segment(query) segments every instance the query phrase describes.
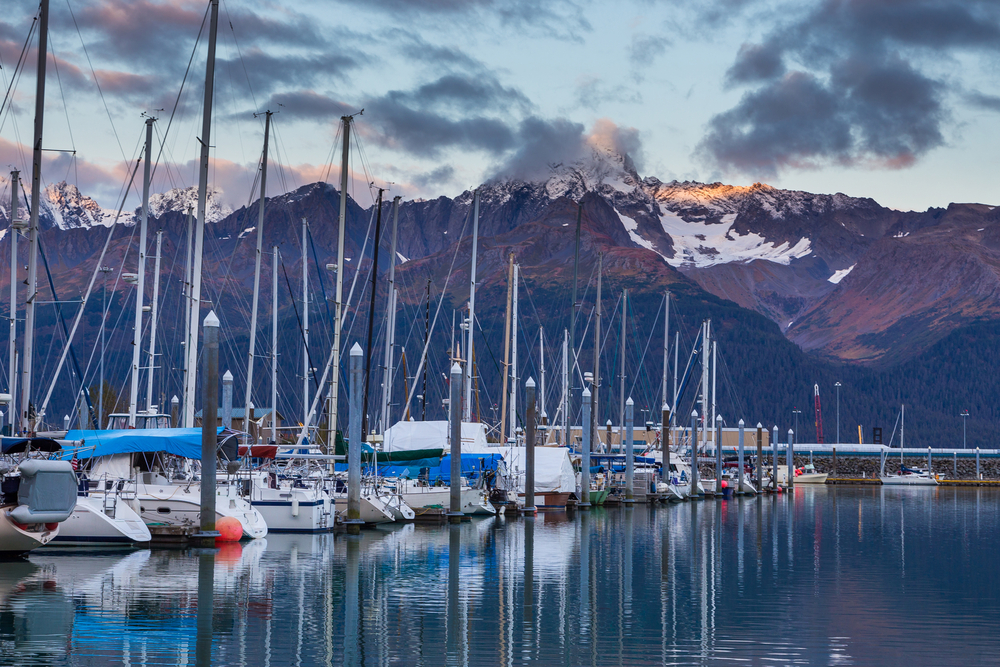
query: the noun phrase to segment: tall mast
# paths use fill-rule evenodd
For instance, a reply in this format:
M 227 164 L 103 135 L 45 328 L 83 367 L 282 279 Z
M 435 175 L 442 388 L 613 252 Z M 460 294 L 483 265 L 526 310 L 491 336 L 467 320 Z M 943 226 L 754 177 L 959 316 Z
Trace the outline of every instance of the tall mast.
M 662 388 L 662 397 L 661 406 L 668 407 L 673 413 L 673 407 L 668 399 L 669 388 L 667 383 L 668 379 L 669 347 L 670 297 L 670 293 L 668 290 L 665 295 L 665 319 L 664 332 L 663 355 Z
M 712 343 L 712 384 L 711 407 L 711 420 L 709 428 L 712 433 L 716 433 L 717 397 L 717 343 L 713 338 Z M 714 443 L 717 448 L 721 443 Z
M 189 374 L 189 356 L 186 351 L 190 345 L 191 296 L 192 276 L 192 269 L 193 231 L 193 211 L 188 205 L 186 219 L 185 273 L 184 288 L 184 299 L 185 325 L 182 344 L 184 348 L 183 360 L 184 384 L 185 392 L 187 385 L 187 378 Z M 184 413 L 180 412 L 178 425 L 183 425 Z
M 157 234 L 155 263 L 154 268 L 154 283 L 151 307 L 151 329 L 149 347 L 149 368 L 147 378 L 147 412 L 153 413 L 155 360 L 156 352 L 156 338 L 158 319 L 158 296 L 160 277 L 161 257 L 162 237 L 163 233 L 161 229 Z
M 475 300 L 477 272 L 478 237 L 480 192 L 477 188 L 474 192 L 473 236 L 471 261 L 470 282 L 469 313 L 468 321 L 467 358 L 465 365 L 465 398 L 463 408 L 463 421 L 472 422 L 472 394 L 474 341 L 475 319 Z
M 24 334 L 25 338 L 22 365 L 22 394 L 20 406 L 22 417 L 22 428 L 26 431 L 34 431 L 34 424 L 29 423 L 32 377 L 35 313 L 37 290 L 37 249 L 39 229 L 39 215 L 41 192 L 41 171 L 46 67 L 47 59 L 47 39 L 49 11 L 49 0 L 40 0 L 37 72 L 33 148 L 32 181 L 29 228 L 28 285 L 26 300 L 25 327 Z
M 593 379 L 591 397 L 591 418 L 590 433 L 591 443 L 590 452 L 596 451 L 592 446 L 597 436 L 599 423 L 598 394 L 600 383 L 601 314 L 602 271 L 603 253 L 598 253 L 598 260 L 597 289 L 595 312 L 595 334 Z
M 578 211 L 576 223 L 575 240 L 574 267 L 572 294 L 571 317 L 568 342 L 570 355 L 570 376 L 572 376 L 574 370 L 577 366 L 577 356 L 575 344 L 575 335 L 578 305 L 577 301 L 578 297 L 578 286 L 579 264 L 581 237 L 582 215 L 582 204 L 578 204 Z M 573 399 L 569 398 L 567 404 L 568 404 Z
M 151 116 L 145 119 L 146 140 L 144 162 L 143 197 L 140 221 L 140 234 L 138 256 L 136 294 L 136 304 L 133 341 L 128 426 L 134 428 L 136 424 L 136 415 L 138 407 L 138 397 L 142 332 L 142 317 L 144 302 L 145 265 L 147 249 L 147 237 L 151 167 L 152 131 L 155 118 Z
M 627 317 L 627 306 L 628 294 L 627 289 L 623 290 L 622 305 L 621 339 L 620 346 L 621 363 L 620 380 L 620 400 L 619 425 L 619 442 L 620 448 L 623 443 L 625 411 L 625 359 L 626 345 L 625 340 L 627 329 L 626 325 Z
M 569 353 L 568 349 L 569 345 L 568 330 L 564 330 L 564 337 L 562 349 L 562 422 L 563 440 L 562 445 L 568 447 L 570 443 L 568 426 L 569 422 L 568 410 L 569 406 Z
M 368 317 L 367 338 L 367 344 L 365 348 L 368 352 L 365 356 L 365 373 L 363 387 L 362 426 L 361 432 L 362 442 L 366 442 L 369 431 L 368 409 L 369 401 L 371 360 L 373 356 L 373 328 L 374 322 L 378 264 L 381 231 L 383 188 L 379 188 L 377 198 L 376 225 L 373 249 L 371 277 L 371 291 Z
M 510 378 L 511 382 L 510 395 L 510 406 L 509 438 L 515 438 L 517 417 L 517 406 L 518 362 L 517 358 L 518 338 L 518 315 L 519 265 L 514 263 L 513 270 L 513 283 L 511 325 L 511 355 Z
M 308 239 L 308 220 L 303 216 L 302 221 L 302 283 L 303 293 L 302 297 L 303 311 L 303 423 L 308 429 L 309 415 L 310 411 L 309 392 L 310 359 L 309 354 L 309 308 L 307 247 Z
M 340 369 L 340 344 L 342 323 L 343 279 L 345 271 L 345 241 L 347 190 L 349 161 L 349 143 L 351 116 L 343 116 L 343 139 L 338 226 L 338 250 L 336 270 L 335 314 L 333 352 L 332 362 L 330 427 L 331 437 L 336 439 L 338 410 Z
M 539 411 L 539 417 L 542 424 L 547 425 L 547 414 L 545 408 L 545 355 L 544 332 L 544 327 L 540 327 L 539 351 L 540 355 L 540 380 Z
M 199 183 L 196 226 L 194 242 L 193 275 L 190 309 L 192 315 L 189 322 L 188 349 L 185 350 L 188 358 L 188 371 L 186 379 L 184 405 L 184 422 L 186 427 L 194 427 L 195 398 L 198 351 L 198 339 L 201 320 L 200 315 L 202 280 L 202 269 L 207 203 L 212 111 L 218 19 L 219 0 L 211 0 L 211 15 L 204 95 L 202 136 L 198 139 L 201 145 Z
M 393 218 L 390 251 L 390 263 L 388 279 L 389 306 L 387 314 L 387 330 L 385 350 L 385 366 L 383 384 L 381 412 L 381 429 L 383 433 L 389 426 L 389 406 L 391 402 L 391 387 L 393 371 L 393 360 L 395 325 L 396 291 L 394 284 L 394 275 L 396 260 L 399 204 L 401 197 L 397 195 L 393 198 L 392 213 Z
M 248 425 L 253 416 L 250 412 L 251 408 L 254 365 L 258 316 L 260 281 L 262 257 L 262 248 L 266 195 L 269 138 L 270 123 L 272 111 L 265 111 L 265 129 L 261 168 L 260 194 L 258 204 L 257 238 L 255 256 L 254 288 L 253 290 L 249 346 L 248 351 L 247 381 L 244 398 L 245 419 L 244 424 Z
M 679 343 L 679 331 L 675 332 L 674 351 L 673 387 L 673 399 L 671 407 L 671 426 L 676 422 L 676 407 L 678 400 L 678 389 Z
M 501 439 L 505 438 L 508 396 L 507 392 L 509 375 L 509 361 L 510 347 L 509 342 L 510 336 L 511 314 L 511 306 L 513 283 L 513 273 L 514 269 L 513 258 L 513 253 L 509 253 L 508 258 L 509 262 L 508 269 L 508 285 L 505 310 L 504 351 L 503 380 L 502 383 L 501 399 L 502 403 L 501 410 L 501 417 L 499 435 Z
M 708 398 L 709 380 L 710 360 L 709 356 L 710 350 L 710 339 L 709 324 L 707 320 L 703 321 L 702 344 L 702 371 L 701 394 L 701 408 L 700 415 L 702 419 L 702 435 L 701 440 L 703 444 L 707 443 L 707 429 L 709 425 L 707 416 L 709 402 Z
M 272 442 L 278 445 L 277 428 L 277 412 L 276 408 L 277 396 L 277 362 L 278 320 L 278 247 L 273 245 L 272 252 L 272 305 L 271 309 L 272 321 L 271 362 L 271 420 Z
M 8 408 L 8 414 L 12 435 L 18 430 L 18 424 L 16 406 L 16 369 L 17 365 L 16 348 L 17 287 L 17 268 L 18 264 L 17 247 L 18 228 L 17 227 L 19 171 L 13 169 L 11 173 L 10 238 L 11 243 L 10 260 L 10 296 L 8 390 L 11 396 L 11 404 Z

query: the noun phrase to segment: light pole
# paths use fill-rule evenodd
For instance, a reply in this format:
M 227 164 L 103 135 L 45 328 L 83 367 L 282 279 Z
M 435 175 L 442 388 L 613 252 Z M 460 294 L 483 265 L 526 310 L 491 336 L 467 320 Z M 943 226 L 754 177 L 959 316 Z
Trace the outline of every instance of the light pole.
M 836 392 L 837 400 L 836 398 L 837 406 L 837 418 L 836 441 L 839 446 L 839 439 L 840 441 L 839 432 L 840 423 L 839 402 L 839 393 L 841 384 L 839 381 L 835 383 Z
M 966 420 L 969 415 L 969 411 L 966 409 L 961 412 L 960 415 L 963 419 L 963 449 L 967 449 L 966 434 Z
M 794 430 L 794 435 L 793 433 L 794 440 L 797 444 L 798 430 L 797 424 L 798 416 L 802 411 L 794 407 L 793 406 Z
M 105 360 L 105 327 L 107 307 L 106 306 L 106 287 L 108 274 L 114 270 L 110 267 L 106 266 L 102 266 L 99 270 L 104 274 L 102 293 L 102 313 L 100 329 L 101 350 L 100 363 L 100 376 L 98 400 L 98 428 L 103 427 L 103 409 L 104 387 L 105 368 L 104 364 Z

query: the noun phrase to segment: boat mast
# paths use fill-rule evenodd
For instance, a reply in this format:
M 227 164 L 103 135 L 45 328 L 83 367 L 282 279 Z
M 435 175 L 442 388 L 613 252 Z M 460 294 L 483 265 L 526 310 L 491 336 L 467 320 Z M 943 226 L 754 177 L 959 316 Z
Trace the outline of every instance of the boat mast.
M 273 444 L 278 444 L 277 427 L 277 412 L 276 408 L 277 394 L 277 356 L 278 328 L 278 247 L 273 245 L 272 250 L 272 305 L 271 309 L 272 321 L 271 372 L 271 427 Z
M 516 435 L 517 409 L 517 386 L 518 382 L 517 367 L 518 329 L 519 264 L 513 264 L 513 286 L 511 320 L 511 355 L 510 378 L 511 382 L 510 393 L 510 414 L 511 418 L 508 427 L 509 439 L 515 439 Z
M 702 422 L 702 434 L 700 439 L 703 447 L 707 442 L 707 437 L 708 421 L 707 417 L 709 401 L 708 397 L 710 362 L 709 356 L 710 344 L 710 338 L 709 323 L 707 319 L 703 324 L 702 339 L 703 337 L 702 352 L 701 408 L 700 414 Z M 695 434 L 692 434 L 693 437 L 692 442 L 696 442 Z M 697 445 L 695 451 L 697 454 Z
M 678 400 L 678 385 L 679 355 L 679 331 L 675 332 L 674 351 L 673 393 L 673 402 L 671 408 L 671 426 L 673 427 L 676 422 L 676 408 Z
M 668 394 L 669 390 L 668 385 L 669 341 L 670 303 L 670 293 L 668 289 L 665 294 L 665 321 L 664 332 L 663 355 L 662 388 L 662 403 L 663 408 L 669 408 L 673 413 L 673 407 L 668 400 Z M 664 423 L 663 427 L 668 426 Z
M 509 369 L 511 310 L 514 266 L 513 261 L 513 253 L 509 253 L 508 278 L 508 285 L 505 310 L 504 351 L 504 355 L 503 376 L 501 398 L 502 403 L 499 436 L 502 440 L 505 434 L 507 410 L 508 395 L 507 391 L 508 387 Z
M 201 321 L 200 314 L 202 282 L 202 270 L 208 189 L 209 156 L 211 145 L 211 128 L 218 18 L 219 0 L 210 0 L 211 15 L 204 95 L 202 135 L 199 139 L 201 145 L 200 158 L 200 168 L 196 226 L 194 238 L 193 273 L 188 336 L 188 347 L 185 351 L 188 359 L 188 371 L 186 379 L 184 406 L 184 422 L 186 427 L 194 427 L 195 398 L 198 351 L 198 338 Z
M 341 332 L 343 291 L 343 278 L 345 271 L 345 240 L 346 218 L 347 192 L 349 161 L 349 148 L 350 126 L 353 116 L 343 116 L 343 140 L 338 224 L 338 250 L 336 270 L 335 312 L 331 388 L 330 396 L 331 404 L 329 419 L 331 437 L 335 439 L 337 431 L 339 393 Z
M 191 258 L 193 247 L 193 210 L 189 205 L 187 209 L 186 222 L 185 271 L 184 294 L 185 325 L 182 344 L 184 351 L 183 357 L 184 379 L 184 388 L 186 389 L 189 372 L 189 358 L 186 352 L 190 345 L 191 292 L 192 276 L 192 266 Z M 184 413 L 180 412 L 178 425 L 183 425 Z
M 18 207 L 17 189 L 19 184 L 19 171 L 11 170 L 10 237 L 11 241 L 10 264 L 10 289 L 9 346 L 8 391 L 11 397 L 11 403 L 8 407 L 8 413 L 11 429 L 11 435 L 14 435 L 18 427 L 16 404 L 17 362 L 16 341 L 17 291 L 17 268 L 18 264 L 17 249 L 18 226 L 21 222 L 17 221 Z
M 467 356 L 465 372 L 465 399 L 463 409 L 463 421 L 472 422 L 472 402 L 473 360 L 475 317 L 475 300 L 477 273 L 478 238 L 479 218 L 480 192 L 478 188 L 474 192 L 473 205 L 474 209 L 473 222 L 473 234 L 470 279 L 470 287 L 467 350 Z
M 377 197 L 376 225 L 373 249 L 371 276 L 371 291 L 368 317 L 367 340 L 365 359 L 365 369 L 362 414 L 362 428 L 361 432 L 362 442 L 367 442 L 367 436 L 370 431 L 368 413 L 370 385 L 370 373 L 373 345 L 373 330 L 375 311 L 378 263 L 380 244 L 382 212 L 382 205 L 384 189 L 379 187 Z
M 262 248 L 266 195 L 269 138 L 270 124 L 272 111 L 265 111 L 265 129 L 261 168 L 260 194 L 258 204 L 257 238 L 255 256 L 254 288 L 253 290 L 248 360 L 247 380 L 244 399 L 244 425 L 249 433 L 249 424 L 253 417 L 251 413 L 251 395 L 253 383 L 253 374 L 256 344 L 262 252 Z
M 310 360 L 309 353 L 309 308 L 307 247 L 308 239 L 308 225 L 307 218 L 302 217 L 302 282 L 303 294 L 302 298 L 303 308 L 303 423 L 308 430 L 309 426 L 309 416 L 310 412 L 309 391 Z
M 162 240 L 163 233 L 160 229 L 157 233 L 156 252 L 154 267 L 154 283 L 151 307 L 151 331 L 149 347 L 149 368 L 147 378 L 147 412 L 153 413 L 155 360 L 156 352 L 156 336 L 158 320 L 158 296 L 160 277 Z
M 900 474 L 903 474 L 902 470 L 903 462 L 903 452 L 905 445 L 905 404 L 901 404 L 901 444 L 900 448 L 901 450 L 901 470 Z
M 564 337 L 562 349 L 562 422 L 563 440 L 562 445 L 568 447 L 570 444 L 569 432 L 568 428 L 569 422 L 568 410 L 569 406 L 569 355 L 568 330 L 564 330 Z
M 545 408 L 545 355 L 544 332 L 544 327 L 540 327 L 539 352 L 540 350 L 540 376 L 539 415 L 542 425 L 547 425 L 547 414 Z M 547 440 L 547 431 L 546 438 Z
M 625 397 L 625 363 L 626 341 L 626 331 L 628 291 L 624 289 L 622 299 L 622 312 L 621 333 L 620 352 L 621 356 L 620 391 L 619 435 L 619 448 L 621 449 L 624 442 Z
M 23 355 L 22 364 L 21 402 L 22 428 L 26 431 L 34 431 L 34 424 L 29 423 L 29 414 L 32 412 L 30 402 L 31 397 L 35 315 L 37 291 L 37 253 L 41 188 L 42 139 L 43 131 L 49 9 L 49 0 L 41 0 L 39 12 L 39 32 L 37 52 L 37 74 L 35 104 L 32 169 L 32 185 L 30 206 L 28 271 Z
M 138 254 L 135 320 L 134 325 L 128 426 L 133 429 L 136 424 L 136 415 L 138 407 L 139 374 L 142 334 L 142 317 L 144 302 L 145 261 L 148 246 L 147 237 L 151 167 L 152 132 L 154 117 L 148 116 L 145 122 L 146 140 L 144 162 L 143 195 L 140 223 L 140 234 Z
M 393 359 L 395 328 L 396 290 L 394 284 L 394 275 L 396 260 L 399 204 L 401 197 L 397 195 L 393 200 L 392 210 L 393 222 L 390 249 L 390 263 L 388 279 L 389 305 L 387 316 L 387 331 L 384 357 L 386 361 L 384 373 L 381 412 L 381 427 L 383 434 L 389 425 L 389 407 L 391 400 L 391 388 L 393 369 Z
M 711 406 L 711 414 L 712 420 L 710 424 L 710 429 L 713 434 L 716 434 L 717 397 L 717 342 L 713 338 L 712 343 L 712 383 Z M 721 443 L 715 443 L 716 447 Z
M 598 253 L 598 260 L 597 289 L 595 312 L 595 331 L 594 366 L 591 399 L 590 452 L 594 452 L 593 442 L 597 437 L 599 423 L 598 408 L 598 394 L 600 382 L 601 312 L 602 270 L 603 258 L 603 253 Z M 589 471 L 585 471 L 587 475 L 589 480 Z

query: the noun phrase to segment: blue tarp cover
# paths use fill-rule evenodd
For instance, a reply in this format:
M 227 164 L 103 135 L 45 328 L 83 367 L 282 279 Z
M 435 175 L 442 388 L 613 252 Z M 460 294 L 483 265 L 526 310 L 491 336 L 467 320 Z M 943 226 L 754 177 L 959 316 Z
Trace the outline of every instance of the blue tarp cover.
M 141 453 L 164 452 L 197 460 L 201 459 L 202 428 L 171 428 L 167 429 L 155 429 L 91 430 L 75 430 L 67 432 L 65 440 L 84 440 L 83 448 L 76 455 L 80 459 L 126 453 Z M 62 456 L 63 460 L 72 458 L 72 452 L 65 452 Z M 217 432 L 223 432 L 221 426 Z

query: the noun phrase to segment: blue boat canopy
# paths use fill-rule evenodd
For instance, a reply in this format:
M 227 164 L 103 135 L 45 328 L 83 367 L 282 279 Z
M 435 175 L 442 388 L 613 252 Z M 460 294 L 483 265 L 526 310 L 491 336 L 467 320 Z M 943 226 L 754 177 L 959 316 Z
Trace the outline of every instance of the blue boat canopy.
M 29 450 L 47 452 L 52 452 L 59 451 L 60 447 L 59 443 L 52 439 L 48 438 L 2 437 L 0 440 L 0 453 L 4 454 L 21 453 Z
M 197 460 L 201 460 L 201 428 L 166 428 L 160 429 L 86 430 L 71 430 L 64 437 L 68 440 L 83 441 L 83 447 L 77 453 L 77 458 L 82 459 L 128 453 L 145 453 L 162 452 Z M 72 458 L 72 451 L 66 451 L 61 458 L 66 459 Z M 220 427 L 217 432 L 221 435 L 224 429 Z

